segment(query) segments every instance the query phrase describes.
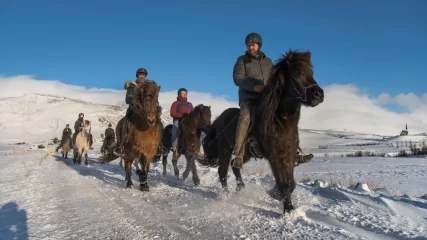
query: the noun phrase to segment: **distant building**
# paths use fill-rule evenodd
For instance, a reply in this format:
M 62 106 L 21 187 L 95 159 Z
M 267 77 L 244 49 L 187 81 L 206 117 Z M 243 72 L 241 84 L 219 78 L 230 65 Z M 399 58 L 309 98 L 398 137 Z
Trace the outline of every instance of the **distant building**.
M 408 127 L 406 123 L 406 129 L 401 131 L 400 136 L 407 136 L 408 134 Z

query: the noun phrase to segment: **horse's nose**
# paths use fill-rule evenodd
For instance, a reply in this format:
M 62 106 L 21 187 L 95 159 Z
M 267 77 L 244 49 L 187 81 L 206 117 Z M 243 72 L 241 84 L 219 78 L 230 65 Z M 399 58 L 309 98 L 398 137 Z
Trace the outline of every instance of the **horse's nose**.
M 317 89 L 319 90 L 315 90 L 314 95 L 316 98 L 322 99 L 324 96 L 323 90 L 321 89 Z
M 148 124 L 151 126 L 155 124 L 155 119 L 151 119 L 153 120 L 148 120 Z

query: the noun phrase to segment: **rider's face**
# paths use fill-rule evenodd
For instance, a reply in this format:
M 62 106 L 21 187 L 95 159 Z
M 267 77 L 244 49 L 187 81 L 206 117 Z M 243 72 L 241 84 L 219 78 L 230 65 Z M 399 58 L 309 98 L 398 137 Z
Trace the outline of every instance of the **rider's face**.
M 257 53 L 259 49 L 259 45 L 255 43 L 256 44 L 246 44 L 248 52 L 252 54 Z
M 181 94 L 180 92 L 181 97 L 182 97 L 186 98 L 187 96 L 187 92 L 185 91 L 181 91 Z

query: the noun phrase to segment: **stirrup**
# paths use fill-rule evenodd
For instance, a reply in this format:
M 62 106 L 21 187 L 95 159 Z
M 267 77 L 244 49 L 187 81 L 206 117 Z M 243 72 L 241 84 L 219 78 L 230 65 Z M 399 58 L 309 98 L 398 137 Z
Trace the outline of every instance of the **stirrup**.
M 248 141 L 249 147 L 249 152 L 250 152 L 252 156 L 262 159 L 264 156 L 262 152 L 260 151 L 258 143 L 256 139 L 254 138 L 248 138 L 247 143 Z

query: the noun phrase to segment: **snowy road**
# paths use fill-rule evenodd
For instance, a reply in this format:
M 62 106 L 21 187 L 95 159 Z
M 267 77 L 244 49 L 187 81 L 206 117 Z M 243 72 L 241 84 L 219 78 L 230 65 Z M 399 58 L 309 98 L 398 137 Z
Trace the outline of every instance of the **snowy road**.
M 265 191 L 273 186 L 271 176 L 258 177 L 253 175 L 244 175 L 246 188 L 238 193 L 233 191 L 229 194 L 222 193 L 215 169 L 198 168 L 202 186 L 195 189 L 190 176 L 186 181 L 176 179 L 171 175 L 172 171 L 170 161 L 168 167 L 168 176 L 162 177 L 161 165 L 153 162 L 149 177 L 150 193 L 143 193 L 138 190 L 139 183 L 133 170 L 134 189 L 125 189 L 124 169 L 115 161 L 107 165 L 99 164 L 92 150 L 88 166 L 72 164 L 70 159 L 66 161 L 55 155 L 46 156 L 46 151 L 36 150 L 25 151 L 16 146 L 14 151 L 7 146 L 2 146 L 0 157 L 0 239 L 12 239 L 12 235 L 20 239 L 62 239 L 409 239 L 427 239 L 427 201 L 419 198 L 414 199 L 394 197 L 386 191 L 373 193 L 342 188 L 320 187 L 309 184 L 299 183 L 292 198 L 298 209 L 290 216 L 282 216 L 282 204 L 268 197 Z M 234 176 L 230 176 L 229 183 L 232 189 L 235 185 Z M 182 174 L 184 158 L 180 158 L 179 165 Z

